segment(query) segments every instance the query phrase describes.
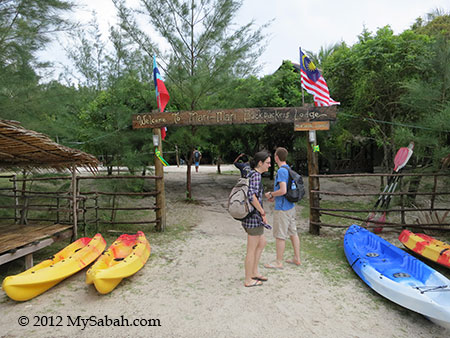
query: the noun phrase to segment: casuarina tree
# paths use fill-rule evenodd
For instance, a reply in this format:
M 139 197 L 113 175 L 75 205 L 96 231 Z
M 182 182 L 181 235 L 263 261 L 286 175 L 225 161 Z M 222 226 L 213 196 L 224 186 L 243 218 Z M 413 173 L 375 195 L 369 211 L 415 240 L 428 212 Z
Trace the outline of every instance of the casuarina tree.
M 127 7 L 125 0 L 112 0 L 118 10 L 122 28 L 132 37 L 139 47 L 150 55 L 156 55 L 160 70 L 164 73 L 166 84 L 172 98 L 167 108 L 171 110 L 193 110 L 207 108 L 207 98 L 221 93 L 229 88 L 233 79 L 251 74 L 256 70 L 257 60 L 263 49 L 264 27 L 254 28 L 254 23 L 250 22 L 240 26 L 234 21 L 242 4 L 241 0 L 140 0 L 141 8 L 133 9 Z M 187 185 L 188 197 L 191 198 L 190 177 L 192 160 L 190 154 L 195 145 L 195 130 L 190 133 L 183 133 L 183 135 L 191 134 L 181 146 L 189 161 L 187 173 Z M 138 24 L 145 22 L 151 24 L 150 28 Z M 155 37 L 162 37 L 156 41 Z

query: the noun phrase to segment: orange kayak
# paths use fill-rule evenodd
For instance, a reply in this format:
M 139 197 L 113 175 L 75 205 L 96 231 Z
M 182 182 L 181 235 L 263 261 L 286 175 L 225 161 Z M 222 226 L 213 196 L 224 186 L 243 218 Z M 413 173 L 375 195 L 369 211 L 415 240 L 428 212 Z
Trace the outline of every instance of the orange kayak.
M 403 230 L 399 237 L 400 242 L 402 242 L 404 246 L 422 256 L 433 261 L 450 268 L 450 244 L 440 241 L 430 236 L 420 233 L 414 233 L 408 230 Z
M 83 237 L 70 244 L 50 258 L 19 274 L 13 276 L 9 276 L 4 279 L 2 286 L 7 295 L 11 298 L 17 301 L 25 301 L 35 297 L 46 291 L 66 278 L 74 274 L 93 262 L 96 258 L 100 256 L 107 244 L 101 234 L 96 234 L 93 238 Z
M 139 231 L 134 235 L 123 234 L 102 254 L 90 269 L 86 272 L 86 284 L 94 284 L 97 291 L 103 294 L 109 293 L 119 284 L 121 280 L 134 274 L 142 268 L 150 256 L 150 246 L 143 232 Z

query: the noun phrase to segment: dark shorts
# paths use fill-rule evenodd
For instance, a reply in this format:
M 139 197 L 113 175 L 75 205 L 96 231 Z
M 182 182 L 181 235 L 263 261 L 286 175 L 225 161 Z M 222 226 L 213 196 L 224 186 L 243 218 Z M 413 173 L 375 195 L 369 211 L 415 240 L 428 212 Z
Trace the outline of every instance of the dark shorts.
M 243 227 L 245 231 L 246 231 L 248 235 L 253 236 L 259 236 L 264 234 L 264 225 L 263 227 L 262 225 L 255 228 L 249 228 Z

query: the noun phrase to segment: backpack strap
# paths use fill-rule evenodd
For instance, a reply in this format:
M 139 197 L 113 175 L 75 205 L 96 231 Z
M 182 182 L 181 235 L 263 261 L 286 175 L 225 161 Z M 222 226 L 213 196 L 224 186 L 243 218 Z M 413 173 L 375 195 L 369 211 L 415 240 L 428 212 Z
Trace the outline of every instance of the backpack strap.
M 289 185 L 290 184 L 292 179 L 291 180 L 290 168 L 287 164 L 285 165 L 283 165 L 279 168 L 283 168 L 287 170 L 288 172 L 288 180 L 287 185 Z M 277 181 L 277 185 L 278 187 L 280 182 L 278 181 Z

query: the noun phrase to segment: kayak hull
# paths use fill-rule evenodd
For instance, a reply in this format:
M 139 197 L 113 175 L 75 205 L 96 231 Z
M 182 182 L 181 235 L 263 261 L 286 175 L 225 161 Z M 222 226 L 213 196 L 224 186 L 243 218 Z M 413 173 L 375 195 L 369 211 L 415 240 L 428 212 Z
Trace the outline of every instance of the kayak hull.
M 83 237 L 72 243 L 57 253 L 52 257 L 17 275 L 6 277 L 2 284 L 2 288 L 11 299 L 18 301 L 25 301 L 33 298 L 43 293 L 63 280 L 81 270 L 92 262 L 101 255 L 107 244 L 100 233 L 92 238 Z
M 425 234 L 417 233 L 417 234 L 405 229 L 403 230 L 399 236 L 399 239 L 405 247 L 418 254 L 430 260 L 450 268 L 450 244 L 445 243 Z
M 450 328 L 450 282 L 447 278 L 424 263 L 376 235 L 356 225 L 351 225 L 344 236 L 344 250 L 349 263 L 361 279 L 370 287 L 382 296 L 406 308 L 422 314 L 434 322 L 446 328 Z
M 149 258 L 151 249 L 149 244 L 143 232 L 138 231 L 136 235 L 129 235 L 125 234 L 120 236 L 98 259 L 92 267 L 86 272 L 86 284 L 93 284 L 99 293 L 106 294 L 112 291 L 123 279 L 132 275 L 141 269 Z

